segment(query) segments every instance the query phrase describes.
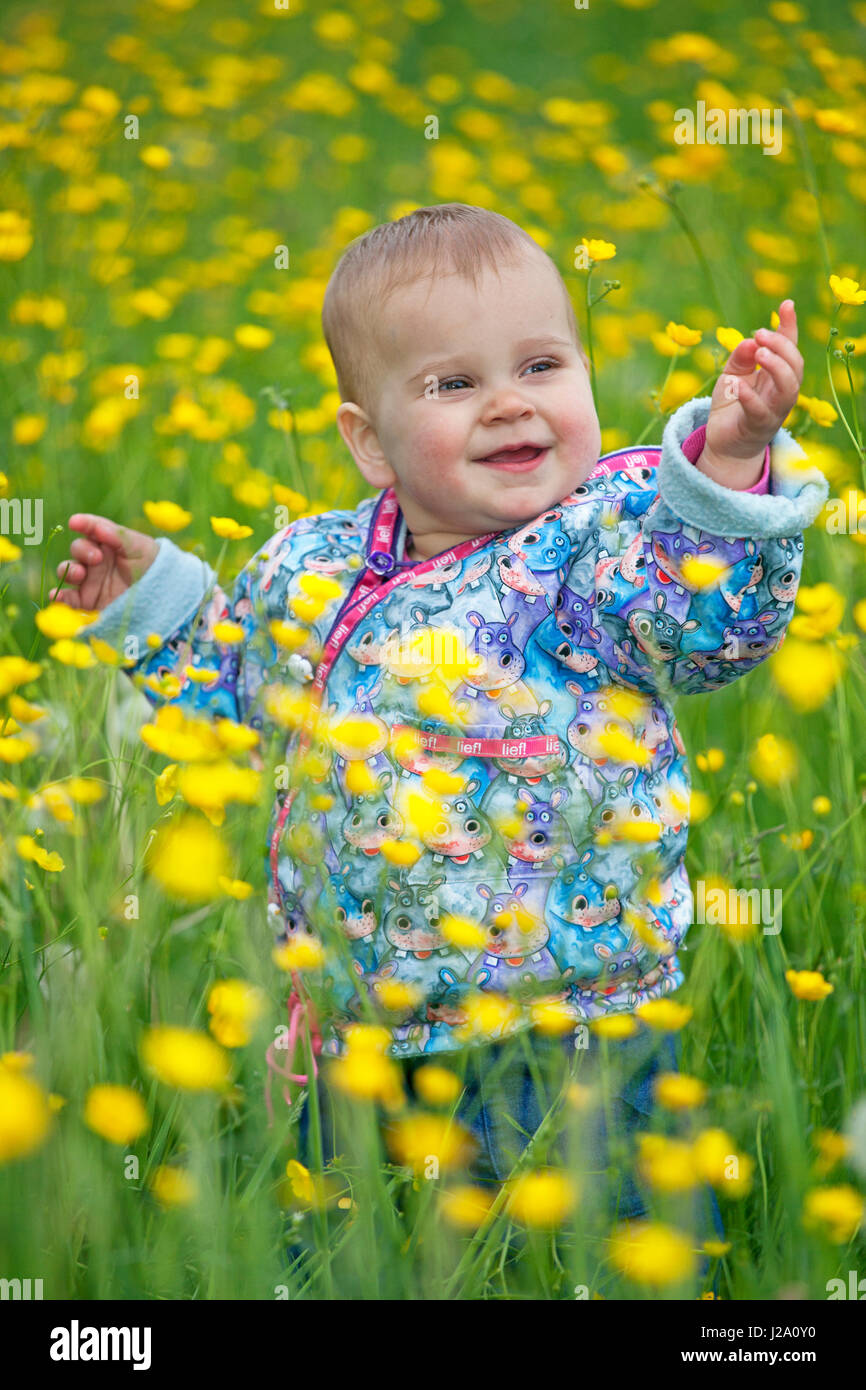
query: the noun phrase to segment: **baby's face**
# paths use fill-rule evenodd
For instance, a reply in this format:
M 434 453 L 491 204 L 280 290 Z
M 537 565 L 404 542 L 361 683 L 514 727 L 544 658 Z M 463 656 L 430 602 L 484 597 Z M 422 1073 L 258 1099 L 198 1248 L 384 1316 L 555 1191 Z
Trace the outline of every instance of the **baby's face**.
M 375 329 L 383 364 L 374 413 L 367 418 L 355 404 L 340 406 L 339 425 L 363 475 L 376 488 L 393 486 L 413 539 L 412 558 L 428 558 L 476 535 L 511 529 L 563 499 L 591 473 L 600 455 L 600 430 L 584 359 L 573 339 L 562 288 L 546 258 L 528 253 L 518 267 L 485 268 L 478 287 L 452 273 L 418 281 L 393 292 Z M 486 459 L 516 445 L 531 445 L 540 451 L 530 466 L 503 468 Z M 525 449 L 513 461 L 526 459 Z

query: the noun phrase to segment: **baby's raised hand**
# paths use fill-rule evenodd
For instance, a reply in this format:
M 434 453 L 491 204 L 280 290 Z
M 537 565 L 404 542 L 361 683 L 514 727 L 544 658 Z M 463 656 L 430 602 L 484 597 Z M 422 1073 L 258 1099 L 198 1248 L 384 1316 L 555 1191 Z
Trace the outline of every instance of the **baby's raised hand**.
M 704 447 L 699 464 L 722 482 L 727 474 L 735 479 L 754 466 L 759 473 L 765 449 L 797 401 L 803 378 L 803 359 L 797 348 L 797 322 L 794 302 L 788 298 L 779 305 L 779 331 L 762 328 L 751 338 L 743 339 L 731 354 L 713 391 Z
M 69 517 L 69 529 L 81 533 L 82 539 L 74 539 L 70 545 L 70 558 L 57 565 L 58 578 L 65 581 L 62 588 L 49 590 L 50 599 L 67 603 L 72 608 L 90 611 L 100 611 L 137 581 L 152 564 L 158 553 L 158 545 L 154 538 L 122 526 L 102 516 L 76 513 Z

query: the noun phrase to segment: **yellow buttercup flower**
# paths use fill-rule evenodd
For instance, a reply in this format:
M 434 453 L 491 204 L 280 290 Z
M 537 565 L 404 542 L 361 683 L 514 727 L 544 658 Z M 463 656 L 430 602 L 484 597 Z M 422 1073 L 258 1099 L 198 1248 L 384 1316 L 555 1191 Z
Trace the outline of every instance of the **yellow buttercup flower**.
M 439 1209 L 444 1219 L 458 1229 L 475 1230 L 485 1221 L 496 1195 L 490 1189 L 471 1184 L 462 1184 L 443 1191 L 440 1198 Z
M 706 1097 L 707 1086 L 697 1078 L 677 1072 L 663 1072 L 656 1077 L 654 1089 L 657 1102 L 668 1109 L 677 1110 L 689 1109 L 700 1105 Z
M 837 630 L 843 618 L 846 600 L 844 595 L 829 582 L 823 581 L 814 586 L 801 586 L 797 593 L 795 603 L 803 616 L 794 616 L 788 628 L 793 636 L 816 641 Z
M 578 1021 L 575 1009 L 564 1000 L 556 999 L 540 999 L 530 1005 L 528 1011 L 534 1026 L 539 1033 L 549 1036 L 559 1036 L 573 1031 Z
M 703 1243 L 702 1248 L 704 1252 L 712 1257 L 721 1258 L 731 1250 L 731 1243 L 727 1242 L 712 1240 L 708 1240 Z
M 280 1204 L 285 1207 L 297 1206 L 309 1209 L 322 1210 L 333 1204 L 341 1189 L 338 1180 L 330 1174 L 313 1174 L 303 1164 L 292 1158 L 286 1165 L 286 1181 L 282 1186 L 280 1194 Z
M 700 330 L 691 329 L 684 325 L 669 321 L 666 326 L 665 333 L 678 346 L 686 348 L 693 346 L 700 342 L 703 335 Z
M 55 851 L 48 852 L 32 836 L 17 836 L 15 842 L 17 852 L 22 859 L 34 861 L 47 871 L 54 872 L 60 872 L 65 866 L 62 857 Z
M 79 669 L 88 669 L 96 664 L 96 658 L 88 645 L 69 638 L 63 638 L 56 642 L 48 649 L 49 655 L 62 664 Z
M 250 350 L 262 350 L 270 345 L 273 341 L 274 335 L 273 331 L 260 325 L 252 324 L 245 324 L 237 327 L 234 334 L 235 340 L 240 346 Z
M 18 686 L 35 680 L 42 672 L 42 665 L 17 656 L 0 657 L 0 696 L 7 694 Z
M 253 885 L 243 880 L 237 879 L 229 879 L 222 875 L 218 875 L 218 883 L 223 892 L 237 900 L 244 900 L 250 897 L 254 891 Z
M 15 210 L 0 211 L 0 261 L 17 261 L 23 259 L 31 249 L 33 241 L 30 220 Z
M 148 870 L 169 896 L 188 902 L 203 902 L 219 896 L 219 876 L 229 877 L 228 851 L 217 831 L 205 821 L 189 812 L 157 833 L 156 840 L 152 846 Z
M 698 767 L 701 771 L 717 772 L 721 769 L 725 761 L 725 755 L 722 749 L 712 748 L 703 753 L 699 753 L 695 760 Z
M 148 519 L 157 529 L 168 532 L 176 532 L 186 527 L 192 520 L 193 514 L 169 499 L 157 502 L 147 501 L 143 502 L 143 509 Z
M 417 1113 L 393 1121 L 386 1127 L 385 1137 L 388 1150 L 397 1163 L 410 1168 L 419 1175 L 437 1176 L 440 1171 L 465 1166 L 477 1151 L 477 1142 L 469 1130 L 457 1120 L 435 1114 Z
M 636 1008 L 635 1012 L 646 1024 L 663 1031 L 678 1031 L 693 1017 L 693 1007 L 680 1004 L 670 999 L 657 999 L 648 1001 Z
M 328 1067 L 328 1079 L 340 1090 L 357 1100 L 378 1101 L 388 1108 L 397 1108 L 404 1100 L 401 1074 L 395 1062 L 380 1051 L 363 1048 L 359 1050 L 349 1048 L 344 1057 L 330 1063 Z
M 826 980 L 820 972 L 807 970 L 801 971 L 790 969 L 785 972 L 785 977 L 793 994 L 799 999 L 810 1001 L 819 1001 L 834 991 L 834 986 Z
M 626 1038 L 638 1032 L 638 1026 L 632 1014 L 624 1012 L 620 1012 L 601 1017 L 591 1021 L 589 1025 L 593 1033 L 599 1036 L 614 1039 Z
M 161 171 L 169 167 L 172 162 L 171 152 L 163 146 L 150 145 L 143 148 L 140 154 L 141 161 L 149 167 L 157 171 Z
M 232 518 L 210 516 L 211 527 L 220 538 L 235 540 L 245 538 L 253 534 L 252 528 L 241 524 Z
M 843 304 L 855 306 L 860 306 L 866 303 L 866 288 L 861 288 L 859 283 L 848 277 L 841 277 L 832 274 L 829 278 L 830 288 L 838 301 Z
M 217 720 L 216 727 L 216 732 L 222 746 L 227 750 L 233 752 L 247 751 L 256 746 L 260 741 L 258 732 L 254 729 L 227 718 Z
M 268 625 L 268 630 L 278 646 L 284 646 L 290 652 L 295 652 L 299 646 L 303 646 L 310 634 L 302 627 L 297 627 L 297 623 L 284 623 L 284 620 L 275 617 Z
M 92 1087 L 87 1094 L 84 1110 L 84 1121 L 91 1130 L 115 1144 L 124 1145 L 133 1142 L 147 1130 L 149 1121 L 143 1100 L 139 1093 L 129 1087 L 104 1084 Z
M 449 942 L 459 948 L 472 948 L 480 950 L 484 947 L 487 938 L 485 930 L 475 920 L 446 913 L 440 920 L 439 927 L 442 936 Z
M 193 1029 L 164 1025 L 159 1025 L 147 1030 L 141 1042 L 140 1048 L 143 1064 L 167 1085 L 190 1091 L 221 1091 L 228 1085 L 230 1078 L 230 1064 L 228 1056 L 221 1047 L 204 1033 Z
M 776 786 L 792 781 L 798 774 L 798 760 L 796 748 L 791 742 L 772 734 L 765 734 L 758 738 L 750 758 L 750 764 L 755 777 L 769 786 Z
M 39 1084 L 20 1070 L 5 1065 L 0 1068 L 0 1163 L 5 1163 L 28 1155 L 39 1148 L 49 1132 L 51 1121 L 51 1111 L 48 1098 Z
M 638 1170 L 641 1176 L 658 1191 L 677 1192 L 690 1190 L 697 1185 L 698 1179 L 694 1164 L 691 1145 L 684 1141 L 668 1138 L 662 1135 L 645 1133 L 638 1136 Z
M 390 1012 L 401 1013 L 418 1005 L 423 999 L 423 992 L 418 985 L 407 982 L 385 980 L 379 983 L 376 991 L 378 999 L 384 1009 Z
M 297 970 L 315 970 L 325 962 L 325 951 L 319 938 L 304 934 L 277 945 L 271 952 L 272 959 L 278 968 L 288 973 Z
M 740 342 L 744 340 L 744 335 L 734 328 L 730 327 L 717 327 L 715 335 L 717 340 L 722 347 L 730 354 L 734 351 Z
M 749 1191 L 754 1167 L 754 1159 L 738 1151 L 732 1138 L 722 1129 L 714 1128 L 702 1131 L 696 1138 L 692 1146 L 693 1160 L 699 1174 L 703 1179 L 724 1191 L 726 1195 L 736 1198 L 743 1196 Z
M 149 1181 L 149 1187 L 158 1203 L 165 1208 L 177 1207 L 191 1204 L 198 1195 L 197 1185 L 191 1175 L 181 1168 L 173 1165 L 161 1165 L 156 1168 Z
M 499 992 L 485 990 L 468 994 L 463 1003 L 466 1015 L 466 1022 L 455 1029 L 455 1035 L 462 1043 L 479 1037 L 494 1040 L 512 1033 L 521 1021 L 522 1013 L 521 1006 Z
M 265 1011 L 265 996 L 260 989 L 240 979 L 228 979 L 215 982 L 210 991 L 207 1003 L 208 1011 L 212 1016 L 209 1022 L 209 1030 L 223 1047 L 234 1048 L 250 1043 L 253 1026 Z
M 642 1221 L 625 1225 L 616 1231 L 611 1243 L 611 1256 L 614 1263 L 627 1277 L 638 1283 L 659 1286 L 678 1282 L 692 1275 L 695 1267 L 695 1256 L 689 1239 L 679 1231 L 660 1223 Z
M 800 393 L 797 398 L 797 404 L 804 409 L 815 423 L 824 428 L 828 428 L 834 424 L 838 417 L 838 413 L 832 404 L 817 397 L 810 397 Z
M 592 239 L 582 238 L 582 244 L 586 249 L 591 262 L 599 262 L 614 258 L 616 254 L 616 245 L 603 239 Z
M 51 639 L 61 639 L 74 638 L 82 628 L 93 622 L 99 615 L 97 611 L 77 610 L 64 603 L 55 601 L 36 613 L 35 618 L 36 625 L 45 636 Z
M 819 1154 L 813 1165 L 813 1172 L 819 1176 L 823 1176 L 850 1153 L 852 1146 L 851 1138 L 828 1129 L 820 1129 L 813 1136 L 813 1142 Z
M 22 553 L 22 549 L 11 542 L 4 536 L 0 535 L 0 562 L 13 562 L 21 557 Z
M 45 433 L 47 422 L 44 416 L 34 415 L 22 415 L 14 418 L 12 426 L 13 439 L 16 444 L 30 445 L 39 441 Z
M 794 619 L 789 624 L 791 632 L 780 649 L 771 656 L 769 667 L 772 680 L 795 709 L 804 713 L 817 709 L 825 704 L 844 676 L 845 666 L 844 656 L 837 648 L 809 637 L 805 642 L 794 635 L 794 624 L 799 621 L 808 625 L 812 624 L 812 618 Z
M 450 1105 L 460 1093 L 462 1084 L 454 1072 L 445 1067 L 430 1063 L 422 1066 L 415 1071 L 413 1081 L 416 1092 L 427 1105 Z
M 864 1197 L 849 1184 L 842 1184 L 837 1186 L 811 1189 L 805 1196 L 803 1223 L 808 1228 L 824 1227 L 827 1236 L 833 1243 L 842 1244 L 854 1239 L 863 1224 Z
M 526 1226 L 545 1229 L 559 1227 L 578 1202 L 578 1189 L 573 1179 L 566 1173 L 551 1167 L 525 1172 L 508 1184 L 507 1211 L 513 1219 Z

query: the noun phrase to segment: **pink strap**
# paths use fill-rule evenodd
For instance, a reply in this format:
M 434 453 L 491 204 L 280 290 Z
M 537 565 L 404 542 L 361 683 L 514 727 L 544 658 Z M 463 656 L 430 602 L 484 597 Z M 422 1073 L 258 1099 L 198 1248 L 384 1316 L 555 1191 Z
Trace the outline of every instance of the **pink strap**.
M 293 989 L 287 1001 L 289 1026 L 285 1061 L 281 1066 L 276 1056 L 276 1041 L 269 1046 L 266 1053 L 266 1065 L 265 1099 L 268 1118 L 268 1129 L 273 1126 L 273 1109 L 271 1097 L 272 1071 L 280 1076 L 285 1083 L 294 1082 L 300 1085 L 310 1085 L 309 1074 L 294 1073 L 288 1070 L 294 1054 L 301 1022 L 308 1026 L 311 1034 L 313 1077 L 317 1077 L 319 1072 L 316 1057 L 322 1051 L 322 1039 L 314 1007 L 310 998 L 301 999 L 301 988 L 296 973 L 292 971 Z M 283 1098 L 288 1108 L 292 1105 L 292 1097 L 288 1084 L 284 1084 L 282 1090 Z

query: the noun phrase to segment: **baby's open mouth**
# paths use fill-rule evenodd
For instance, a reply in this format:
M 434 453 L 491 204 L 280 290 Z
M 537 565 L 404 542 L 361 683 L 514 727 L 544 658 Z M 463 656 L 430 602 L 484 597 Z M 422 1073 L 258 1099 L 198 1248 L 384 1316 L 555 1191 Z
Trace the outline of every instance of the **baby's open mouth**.
M 539 446 L 530 444 L 507 448 L 496 452 L 475 461 L 495 466 L 503 467 L 524 468 L 541 461 L 542 457 L 548 452 L 548 446 Z

